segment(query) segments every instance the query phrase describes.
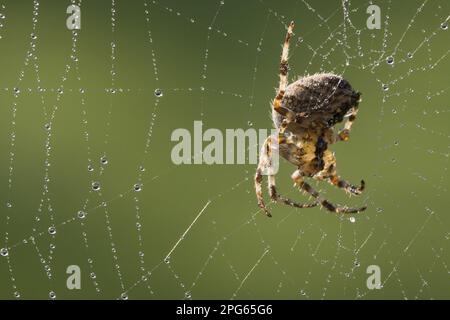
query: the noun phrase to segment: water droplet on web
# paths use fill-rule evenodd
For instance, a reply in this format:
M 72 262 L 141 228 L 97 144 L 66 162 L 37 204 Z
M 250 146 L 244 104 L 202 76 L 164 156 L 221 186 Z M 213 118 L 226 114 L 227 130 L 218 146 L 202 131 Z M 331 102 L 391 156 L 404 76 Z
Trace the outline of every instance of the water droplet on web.
M 352 224 L 353 223 L 356 221 L 355 217 L 350 217 L 349 220 Z
M 394 107 L 392 110 L 393 115 L 394 114 L 398 113 L 397 112 L 397 111 Z
M 185 293 L 185 298 L 187 299 L 191 299 L 191 297 L 192 297 L 190 292 L 189 291 Z
M 121 295 L 121 299 L 124 300 L 128 300 L 128 297 L 126 293 L 122 293 Z
M 8 256 L 9 254 L 8 250 L 7 248 L 4 248 L 0 249 L 0 255 L 4 257 Z
M 96 274 L 93 272 L 90 273 L 90 278 L 93 279 L 97 278 L 96 277 Z
M 137 184 L 134 185 L 134 191 L 139 192 L 142 190 L 141 185 L 137 183 Z
M 441 29 L 443 30 L 447 30 L 448 28 L 448 23 L 447 22 L 443 22 L 441 25 Z
M 388 85 L 387 84 L 383 84 L 382 87 L 383 91 L 388 91 L 389 89 Z
M 56 228 L 53 226 L 52 226 L 48 228 L 48 233 L 52 235 L 56 234 Z
M 409 53 L 408 51 L 407 56 L 409 59 L 413 58 L 413 55 L 410 51 Z
M 46 130 L 50 130 L 51 129 L 51 125 L 48 123 L 44 125 L 44 127 Z
M 377 213 L 380 213 L 384 210 L 380 207 L 378 207 L 376 210 Z
M 164 260 L 165 263 L 168 264 L 170 263 L 170 257 L 166 257 Z
M 395 141 L 394 144 L 396 146 L 400 145 L 399 144 L 399 141 Z
M 93 169 L 92 165 L 88 165 L 88 171 L 90 172 L 94 171 L 94 167 Z
M 390 65 L 393 65 L 394 61 L 394 58 L 391 56 L 390 56 L 386 58 L 386 63 Z
M 108 164 L 108 160 L 106 156 L 102 156 L 100 160 L 102 164 Z
M 301 293 L 299 294 L 305 296 L 306 294 L 304 290 L 302 288 L 299 293 Z
M 51 291 L 50 293 L 49 291 L 49 298 L 53 300 L 56 299 L 56 295 L 55 292 Z
M 92 185 L 92 190 L 96 191 L 100 190 L 100 183 L 98 182 L 93 182 Z
M 11 208 L 12 206 L 12 204 L 8 202 L 6 204 L 7 208 Z
M 84 219 L 86 217 L 86 213 L 83 211 L 78 211 L 77 216 L 79 219 Z
M 251 127 L 252 125 L 253 127 L 253 123 L 251 121 L 247 121 L 247 125 Z
M 163 95 L 163 91 L 160 89 L 155 89 L 154 94 L 156 97 L 162 97 Z
M 19 292 L 15 291 L 17 292 L 14 292 L 14 297 L 16 298 L 20 298 L 20 296 L 21 296 Z

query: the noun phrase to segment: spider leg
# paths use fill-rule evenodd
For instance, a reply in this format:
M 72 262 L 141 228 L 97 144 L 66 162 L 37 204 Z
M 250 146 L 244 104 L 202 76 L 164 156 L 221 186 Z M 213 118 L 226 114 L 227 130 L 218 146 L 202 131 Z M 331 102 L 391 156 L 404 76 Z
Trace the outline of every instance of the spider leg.
M 269 217 L 273 217 L 272 216 L 268 209 L 266 208 L 264 200 L 262 196 L 262 182 L 263 178 L 262 171 L 258 166 L 255 177 L 255 189 L 259 207 L 264 210 L 265 214 Z
M 353 106 L 355 107 L 352 107 L 351 112 L 346 122 L 345 123 L 344 128 L 337 134 L 336 141 L 348 141 L 351 128 L 356 118 L 356 115 L 358 111 L 358 107 L 357 106 Z
M 276 97 L 273 101 L 272 105 L 274 110 L 282 115 L 288 119 L 289 122 L 295 119 L 295 113 L 286 108 L 282 107 L 281 104 L 288 82 L 288 72 L 289 66 L 288 61 L 289 47 L 290 39 L 292 35 L 294 26 L 294 22 L 291 22 L 288 27 L 288 28 L 284 42 L 281 56 L 281 60 L 279 70 L 279 78 L 280 76 L 279 86 Z
M 333 153 L 326 149 L 323 154 L 323 160 L 325 163 L 324 170 L 318 175 L 316 175 L 312 178 L 319 180 L 326 180 L 331 184 L 345 191 L 350 194 L 356 195 L 360 195 L 364 191 L 365 187 L 365 181 L 361 180 L 360 186 L 355 186 L 346 181 L 342 179 L 337 175 L 336 168 L 336 159 Z
M 259 207 L 264 210 L 265 214 L 269 217 L 272 216 L 265 204 L 262 194 L 262 187 L 263 173 L 266 168 L 270 165 L 271 141 L 271 137 L 267 137 L 264 143 L 260 153 L 260 158 L 256 172 L 255 177 L 255 189 Z
M 264 170 L 268 168 L 272 163 L 272 152 L 271 147 L 272 141 L 272 137 L 268 137 L 265 141 L 261 150 L 260 160 L 256 171 L 255 178 L 255 189 L 259 207 L 263 209 L 265 213 L 268 217 L 272 216 L 265 204 L 262 194 L 262 186 L 263 174 Z M 309 204 L 301 204 L 294 201 L 288 198 L 286 198 L 278 194 L 275 185 L 275 175 L 269 173 L 268 177 L 268 181 L 269 193 L 272 201 L 283 203 L 297 208 L 309 208 L 314 207 L 318 205 L 317 201 L 313 203 Z
M 271 175 L 269 175 L 268 179 L 269 191 L 272 201 L 283 203 L 290 206 L 298 208 L 310 208 L 318 206 L 318 202 L 316 201 L 312 203 L 299 203 L 292 200 L 288 198 L 286 198 L 278 194 L 275 185 L 275 176 Z
M 339 213 L 357 213 L 363 211 L 367 208 L 366 206 L 358 208 L 341 207 L 333 204 L 324 198 L 306 182 L 304 181 L 302 176 L 299 170 L 297 170 L 292 174 L 292 178 L 295 184 L 302 190 L 306 192 L 316 199 L 323 207 L 332 212 Z
M 351 194 L 356 195 L 360 195 L 363 191 L 365 188 L 365 181 L 361 179 L 361 183 L 360 186 L 355 186 L 342 179 L 338 176 L 334 174 L 328 177 L 328 181 L 333 185 L 337 186 L 338 188 L 342 189 Z

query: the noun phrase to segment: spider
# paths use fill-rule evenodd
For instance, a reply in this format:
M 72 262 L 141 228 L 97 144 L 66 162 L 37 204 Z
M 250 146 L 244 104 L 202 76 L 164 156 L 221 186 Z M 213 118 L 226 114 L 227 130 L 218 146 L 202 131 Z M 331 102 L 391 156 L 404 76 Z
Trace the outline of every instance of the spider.
M 349 82 L 342 77 L 331 73 L 322 73 L 304 77 L 288 85 L 288 61 L 289 45 L 295 22 L 291 22 L 288 27 L 282 51 L 279 73 L 279 87 L 275 98 L 272 103 L 272 119 L 278 133 L 278 137 L 272 135 L 266 139 L 261 149 L 260 158 L 255 177 L 255 188 L 259 206 L 263 209 L 267 216 L 271 218 L 271 214 L 266 207 L 262 195 L 261 186 L 264 170 L 273 166 L 272 151 L 277 150 L 282 157 L 297 167 L 291 177 L 298 188 L 313 197 L 315 201 L 311 203 L 298 203 L 279 194 L 275 186 L 275 177 L 273 173 L 268 173 L 268 184 L 270 197 L 273 202 L 278 202 L 299 208 L 310 208 L 319 205 L 332 212 L 339 213 L 356 213 L 366 210 L 366 206 L 358 208 L 350 208 L 346 206 L 338 206 L 325 199 L 304 180 L 307 176 L 320 181 L 326 181 L 352 195 L 360 195 L 365 187 L 365 183 L 362 179 L 360 186 L 355 186 L 340 178 L 336 172 L 336 160 L 333 152 L 327 149 L 330 144 L 340 141 L 348 141 L 351 127 L 356 117 L 360 100 L 360 93 L 353 90 Z M 343 128 L 338 133 L 334 132 L 333 127 L 347 118 Z M 278 139 L 274 144 L 273 139 Z

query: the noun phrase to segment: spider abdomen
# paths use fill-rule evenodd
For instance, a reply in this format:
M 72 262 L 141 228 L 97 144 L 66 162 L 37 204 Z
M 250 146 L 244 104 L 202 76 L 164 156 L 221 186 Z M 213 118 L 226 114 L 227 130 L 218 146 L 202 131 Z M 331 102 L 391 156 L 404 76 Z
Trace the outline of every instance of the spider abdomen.
M 360 93 L 353 90 L 349 82 L 342 77 L 331 73 L 321 73 L 301 78 L 298 80 L 288 85 L 281 103 L 281 106 L 294 112 L 298 117 L 296 122 L 303 127 L 331 127 L 342 121 L 344 117 L 351 108 L 358 105 L 360 97 Z M 274 121 L 277 128 L 283 119 L 283 116 L 279 114 L 274 114 Z

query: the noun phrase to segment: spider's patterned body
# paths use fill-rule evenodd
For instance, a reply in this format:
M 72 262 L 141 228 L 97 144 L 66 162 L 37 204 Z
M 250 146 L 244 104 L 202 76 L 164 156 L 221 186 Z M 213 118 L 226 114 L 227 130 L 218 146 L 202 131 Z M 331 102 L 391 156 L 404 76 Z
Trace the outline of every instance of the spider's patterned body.
M 361 181 L 361 186 L 357 187 L 350 184 L 340 178 L 336 172 L 336 160 L 334 154 L 328 149 L 329 145 L 339 141 L 347 141 L 351 127 L 356 117 L 360 97 L 360 93 L 353 90 L 350 84 L 343 77 L 329 73 L 317 74 L 301 78 L 290 85 L 287 84 L 289 41 L 291 37 L 294 24 L 290 23 L 283 48 L 280 66 L 280 82 L 277 95 L 273 102 L 272 116 L 274 125 L 279 130 L 278 141 L 278 151 L 281 156 L 298 168 L 292 175 L 293 182 L 304 191 L 313 197 L 316 201 L 310 204 L 299 204 L 278 194 L 275 185 L 275 175 L 269 175 L 269 192 L 272 200 L 300 208 L 306 208 L 313 207 L 319 204 L 331 211 L 341 213 L 354 213 L 362 211 L 367 207 L 355 208 L 339 207 L 326 200 L 305 181 L 304 177 L 311 177 L 317 180 L 325 180 L 351 194 L 358 195 L 364 190 L 364 181 Z M 272 165 L 273 137 L 268 137 L 261 150 L 260 160 L 255 178 L 255 185 L 259 206 L 263 208 L 267 215 L 271 216 L 264 203 L 261 189 L 262 175 L 263 171 Z M 333 129 L 334 125 L 343 121 L 345 117 L 348 117 L 343 130 L 336 134 Z

